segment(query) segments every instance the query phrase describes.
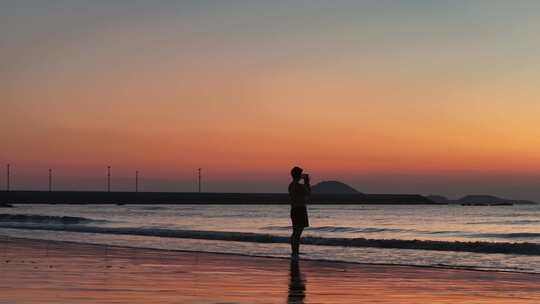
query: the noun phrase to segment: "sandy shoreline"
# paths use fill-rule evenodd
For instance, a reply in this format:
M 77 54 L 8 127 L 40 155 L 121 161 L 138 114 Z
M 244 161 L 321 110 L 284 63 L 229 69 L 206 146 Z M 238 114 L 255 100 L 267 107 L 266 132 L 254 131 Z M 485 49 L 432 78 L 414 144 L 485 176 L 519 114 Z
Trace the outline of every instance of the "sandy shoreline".
M 222 254 L 181 252 L 31 240 L 0 237 L 0 303 L 238 303 L 540 303 L 540 274 L 529 274 L 397 266 L 367 265 L 313 261 L 303 261 L 292 263 L 286 259 L 250 257 Z

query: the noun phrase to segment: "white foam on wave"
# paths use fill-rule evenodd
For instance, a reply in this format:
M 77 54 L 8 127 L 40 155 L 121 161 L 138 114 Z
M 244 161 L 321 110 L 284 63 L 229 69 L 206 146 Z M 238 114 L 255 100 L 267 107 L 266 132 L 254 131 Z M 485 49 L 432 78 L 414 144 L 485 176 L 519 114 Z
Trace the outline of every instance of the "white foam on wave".
M 530 243 L 484 242 L 475 242 L 416 240 L 376 239 L 353 238 L 321 237 L 309 236 L 302 239 L 302 244 L 311 245 L 353 247 L 364 247 L 444 251 L 487 253 L 495 253 L 529 255 L 540 256 L 540 244 Z M 151 236 L 157 237 L 195 239 L 261 243 L 289 243 L 289 237 L 269 234 L 242 232 L 195 230 L 188 230 L 157 228 L 119 227 L 101 227 L 82 225 L 63 225 L 35 224 L 0 222 L 0 228 L 62 231 L 119 235 Z

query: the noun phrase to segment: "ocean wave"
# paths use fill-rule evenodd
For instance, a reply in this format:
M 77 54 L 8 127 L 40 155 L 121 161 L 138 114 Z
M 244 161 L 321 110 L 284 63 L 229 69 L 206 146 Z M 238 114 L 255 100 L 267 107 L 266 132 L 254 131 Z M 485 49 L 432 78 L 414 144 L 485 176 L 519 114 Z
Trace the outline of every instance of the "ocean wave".
M 34 224 L 59 224 L 63 225 L 72 224 L 82 224 L 91 222 L 96 221 L 91 219 L 81 217 L 63 216 L 53 216 L 37 215 L 15 214 L 0 214 L 0 226 L 4 223 L 27 223 Z
M 540 233 L 519 232 L 515 232 L 517 233 L 491 233 L 473 234 L 468 236 L 476 237 L 493 238 L 514 239 L 538 238 L 540 238 Z
M 430 235 L 436 235 L 447 234 L 452 235 L 461 234 L 464 232 L 460 231 L 440 231 L 424 231 L 418 230 L 417 232 Z
M 302 239 L 302 244 L 328 246 L 353 247 L 367 247 L 380 248 L 426 250 L 468 252 L 531 255 L 540 256 L 540 244 L 530 243 L 484 242 L 476 242 L 416 240 L 377 239 L 355 238 L 338 238 L 307 236 Z M 289 237 L 266 234 L 242 232 L 211 231 L 197 230 L 184 230 L 157 228 L 101 227 L 76 225 L 72 226 L 32 225 L 0 223 L 0 228 L 39 230 L 76 232 L 121 235 L 130 235 L 160 237 L 228 241 L 262 243 L 289 243 Z
M 458 234 L 462 232 L 458 231 L 427 231 L 414 229 L 392 228 L 368 227 L 363 227 L 333 226 L 323 226 L 315 227 L 311 226 L 306 228 L 305 231 L 322 232 L 338 232 L 361 233 L 382 233 L 386 232 L 401 233 L 415 233 L 431 235 L 446 234 Z M 268 226 L 261 228 L 265 230 L 287 231 L 291 231 L 291 226 Z
M 324 232 L 360 232 L 369 233 L 389 231 L 401 231 L 401 229 L 396 229 L 374 228 L 370 227 L 366 228 L 349 227 L 343 226 L 324 226 L 314 227 L 313 226 L 305 228 L 305 231 Z M 262 228 L 265 230 L 290 231 L 292 226 L 267 226 Z
M 332 232 L 346 232 L 367 233 L 371 233 L 392 232 L 401 232 L 405 231 L 403 229 L 393 228 L 384 228 L 368 227 L 362 228 L 331 226 L 322 226 L 320 227 L 309 227 L 305 230 L 311 231 Z
M 140 210 L 153 211 L 163 210 L 167 210 L 168 209 L 167 207 L 157 206 L 148 206 L 150 207 L 146 207 L 140 208 Z M 136 209 L 135 211 L 137 211 Z
M 466 223 L 469 225 L 483 225 L 487 224 L 500 225 L 520 225 L 535 224 L 539 224 L 540 220 L 505 220 L 503 221 L 493 221 L 473 222 Z
M 325 232 L 344 232 L 367 233 L 391 232 L 401 232 L 405 231 L 404 229 L 392 228 L 384 228 L 366 227 L 364 228 L 340 226 L 321 226 L 319 227 L 308 227 L 305 229 L 306 231 Z M 278 230 L 282 231 L 287 230 L 291 230 L 291 226 L 267 226 L 262 229 L 269 230 Z

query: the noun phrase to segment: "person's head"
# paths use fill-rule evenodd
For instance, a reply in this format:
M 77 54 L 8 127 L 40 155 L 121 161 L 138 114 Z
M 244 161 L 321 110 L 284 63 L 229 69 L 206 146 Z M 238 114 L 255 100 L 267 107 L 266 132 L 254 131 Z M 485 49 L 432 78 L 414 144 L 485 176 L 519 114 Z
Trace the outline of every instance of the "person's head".
M 291 169 L 291 175 L 293 179 L 293 180 L 298 181 L 302 178 L 303 169 L 297 166 L 295 166 L 295 167 Z

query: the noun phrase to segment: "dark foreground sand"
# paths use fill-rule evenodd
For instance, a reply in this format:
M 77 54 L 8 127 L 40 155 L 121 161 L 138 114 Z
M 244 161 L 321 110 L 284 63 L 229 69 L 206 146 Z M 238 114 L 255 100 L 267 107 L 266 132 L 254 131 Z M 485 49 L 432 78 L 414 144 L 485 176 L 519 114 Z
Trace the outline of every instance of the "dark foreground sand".
M 18 239 L 0 237 L 0 303 L 247 303 L 491 303 L 540 303 L 540 275 L 398 266 L 384 266 L 308 261 L 293 263 L 285 259 L 244 257 L 232 255 L 165 251 Z

